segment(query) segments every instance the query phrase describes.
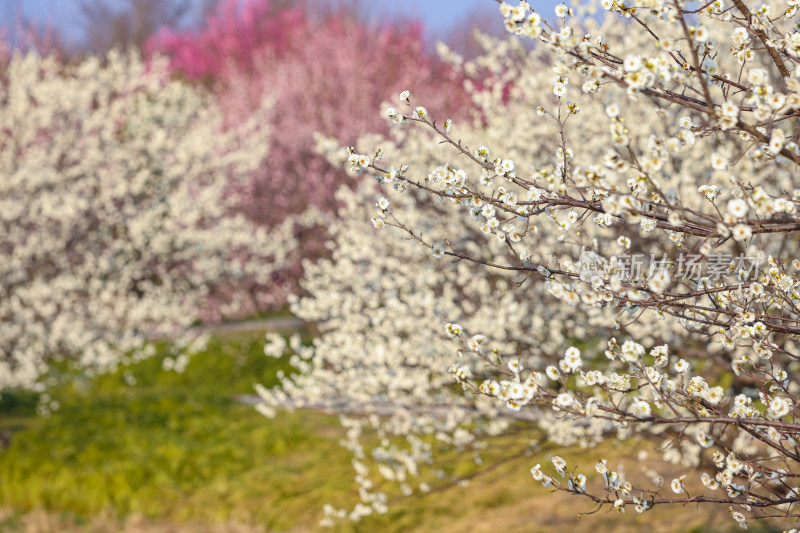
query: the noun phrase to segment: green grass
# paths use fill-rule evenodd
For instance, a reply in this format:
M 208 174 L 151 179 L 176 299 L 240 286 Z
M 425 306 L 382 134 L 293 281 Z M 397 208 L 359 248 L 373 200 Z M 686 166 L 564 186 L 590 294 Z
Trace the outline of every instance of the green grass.
M 268 420 L 236 400 L 237 395 L 252 393 L 252 383 L 275 384 L 277 371 L 289 371 L 288 362 L 263 356 L 261 336 L 231 335 L 214 339 L 205 352 L 195 355 L 183 374 L 163 371 L 158 357 L 92 380 L 79 379 L 49 392 L 62 406 L 47 418 L 36 415 L 37 398 L 33 394 L 11 393 L 0 398 L 0 433 L 11 433 L 10 446 L 0 452 L 0 531 L 73 531 L 77 532 L 118 531 L 126 516 L 142 515 L 156 524 L 170 524 L 168 529 L 138 529 L 134 531 L 177 531 L 171 524 L 211 524 L 238 523 L 262 526 L 265 531 L 316 531 L 323 503 L 351 507 L 356 501 L 350 455 L 337 444 L 344 434 L 335 417 L 313 412 L 282 413 Z M 394 488 L 390 513 L 336 526 L 335 531 L 572 531 L 614 530 L 687 531 L 700 526 L 705 531 L 733 531 L 735 525 L 722 509 L 709 515 L 695 508 L 682 510 L 678 521 L 673 510 L 664 508 L 643 516 L 631 513 L 622 521 L 604 511 L 578 522 L 575 514 L 593 509 L 585 501 L 565 495 L 552 495 L 531 481 L 528 469 L 536 462 L 546 463 L 554 448 L 530 457 L 516 457 L 474 479 L 469 488 L 451 487 L 426 496 L 398 497 Z M 587 472 L 599 456 L 634 456 L 630 443 L 620 447 L 612 443 L 599 450 L 557 450 L 572 464 L 576 459 Z M 496 441 L 484 454 L 489 466 L 517 452 L 514 436 Z M 475 468 L 470 458 L 449 454 L 446 470 L 468 476 Z M 26 527 L 25 517 L 44 511 L 57 518 L 59 524 L 48 529 Z M 91 529 L 99 517 L 113 524 L 104 529 Z M 522 441 L 540 437 L 536 429 L 526 429 Z M 201 531 L 195 525 L 184 531 Z M 133 375 L 136 385 L 126 383 Z
M 218 522 L 234 519 L 281 529 L 295 525 L 303 510 L 318 510 L 333 494 L 346 493 L 352 488 L 349 454 L 336 445 L 340 431 L 337 418 L 314 413 L 284 413 L 270 421 L 236 400 L 236 395 L 252 393 L 252 383 L 275 384 L 277 370 L 289 370 L 286 361 L 268 358 L 262 355 L 260 337 L 213 340 L 206 352 L 195 355 L 183 374 L 162 371 L 159 357 L 93 380 L 80 380 L 50 392 L 62 406 L 47 418 L 36 416 L 36 397 L 25 393 L 7 394 L 0 399 L 0 428 L 12 433 L 10 446 L 0 453 L 0 506 L 22 511 L 34 509 L 68 511 L 81 517 L 109 511 L 123 515 L 134 513 L 176 521 Z M 328 458 L 326 469 L 336 474 L 324 481 L 316 469 Z M 126 372 L 137 380 L 134 386 L 126 384 Z

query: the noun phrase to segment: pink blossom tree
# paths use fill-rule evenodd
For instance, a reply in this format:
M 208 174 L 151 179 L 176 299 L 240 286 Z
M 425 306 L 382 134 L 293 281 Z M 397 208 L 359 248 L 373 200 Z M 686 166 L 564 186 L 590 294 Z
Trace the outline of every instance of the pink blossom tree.
M 187 78 L 210 83 L 223 107 L 229 127 L 236 127 L 266 98 L 275 101 L 270 120 L 275 134 L 267 161 L 244 186 L 246 190 L 244 210 L 252 218 L 270 227 L 313 205 L 330 212 L 334 207 L 334 191 L 350 180 L 342 170 L 332 165 L 314 149 L 321 138 L 333 138 L 340 143 L 354 142 L 360 131 L 385 131 L 387 125 L 376 112 L 386 96 L 411 88 L 433 108 L 447 113 L 460 108 L 464 98 L 459 79 L 452 76 L 449 67 L 439 62 L 424 49 L 421 24 L 411 22 L 373 28 L 358 19 L 352 11 L 341 7 L 319 21 L 314 21 L 303 6 L 275 11 L 268 0 L 226 0 L 208 17 L 204 29 L 197 31 L 164 31 L 152 38 L 147 47 L 147 52 L 166 54 L 174 71 Z
M 266 0 L 251 0 L 243 3 L 236 0 L 227 0 L 220 3 L 207 16 L 202 30 L 182 31 L 165 28 L 149 39 L 145 46 L 147 53 L 161 53 L 170 56 L 172 69 L 193 80 L 222 80 L 227 65 L 234 64 L 240 67 L 253 68 L 254 51 L 266 46 L 283 51 L 289 39 L 289 35 L 305 27 L 305 17 L 302 9 L 290 8 L 275 12 L 271 3 Z

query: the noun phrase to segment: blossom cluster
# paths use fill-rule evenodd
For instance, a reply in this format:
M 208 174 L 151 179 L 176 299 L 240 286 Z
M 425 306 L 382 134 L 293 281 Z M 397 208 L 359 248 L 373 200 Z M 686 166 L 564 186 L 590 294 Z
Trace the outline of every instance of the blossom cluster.
M 259 124 L 264 111 L 254 110 L 253 120 L 236 131 L 223 131 L 222 117 L 205 95 L 184 83 L 171 80 L 164 60 L 156 59 L 148 66 L 135 54 L 111 53 L 105 58 L 92 57 L 71 65 L 33 53 L 13 56 L 2 75 L 0 86 L 0 130 L 11 133 L 0 140 L 0 371 L 0 390 L 17 387 L 39 388 L 53 361 L 66 361 L 89 373 L 114 368 L 121 362 L 154 354 L 154 343 L 165 338 L 175 339 L 172 367 L 180 370 L 186 358 L 178 357 L 198 347 L 203 337 L 190 329 L 194 322 L 265 306 L 274 290 L 271 277 L 294 260 L 279 241 L 290 236 L 289 228 L 277 228 L 272 237 L 232 211 L 229 183 L 243 178 L 261 163 L 269 144 L 268 131 Z

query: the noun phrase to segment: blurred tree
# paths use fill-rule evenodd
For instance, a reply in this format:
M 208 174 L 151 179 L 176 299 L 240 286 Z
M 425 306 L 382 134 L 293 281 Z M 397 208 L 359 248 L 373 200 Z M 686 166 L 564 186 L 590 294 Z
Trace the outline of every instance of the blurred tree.
M 216 4 L 216 0 L 202 0 L 195 2 L 188 0 L 124 0 L 121 7 L 114 5 L 108 0 L 83 0 L 80 7 L 87 48 L 90 52 L 101 53 L 118 46 L 126 47 L 131 45 L 141 48 L 148 38 L 154 34 L 163 26 L 173 27 L 187 25 L 187 20 L 199 21 Z
M 445 35 L 439 36 L 435 39 L 446 43 L 450 49 L 469 60 L 483 54 L 484 49 L 474 37 L 474 30 L 496 37 L 505 36 L 507 32 L 499 18 L 495 16 L 496 8 L 490 3 L 474 7 L 471 11 L 467 11 L 453 24 L 451 29 Z M 464 30 L 469 27 L 469 31 Z
M 156 354 L 151 340 L 169 339 L 177 357 L 198 347 L 202 340 L 190 326 L 199 321 L 212 321 L 247 314 L 271 304 L 278 291 L 270 286 L 282 270 L 297 261 L 284 243 L 291 239 L 290 228 L 267 233 L 240 215 L 230 215 L 236 198 L 224 193 L 228 182 L 246 179 L 268 154 L 270 129 L 264 126 L 266 108 L 251 108 L 251 117 L 231 130 L 223 130 L 223 115 L 202 90 L 171 78 L 165 60 L 142 61 L 135 49 L 125 54 L 114 51 L 66 66 L 54 57 L 15 54 L 0 74 L 0 186 L 0 370 L 0 388 L 40 388 L 40 376 L 47 375 L 50 362 L 57 360 L 91 372 L 113 369 L 122 359 Z
M 163 27 L 194 29 L 201 27 L 209 14 L 216 10 L 221 0 L 82 0 L 80 5 L 86 50 L 92 53 L 103 53 L 115 47 L 134 46 L 141 49 L 147 40 Z M 279 12 L 289 8 L 306 4 L 306 0 L 276 0 L 270 3 L 270 14 Z

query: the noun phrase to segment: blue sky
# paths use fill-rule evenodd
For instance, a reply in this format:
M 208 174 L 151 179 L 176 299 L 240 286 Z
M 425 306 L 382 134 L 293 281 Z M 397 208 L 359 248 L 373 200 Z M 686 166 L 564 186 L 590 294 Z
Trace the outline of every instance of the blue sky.
M 366 0 L 362 3 L 370 10 L 373 17 L 384 19 L 393 16 L 420 19 L 425 23 L 428 35 L 432 40 L 444 39 L 460 23 L 464 21 L 469 14 L 477 11 L 486 17 L 495 17 L 498 24 L 500 19 L 495 0 Z M 0 0 L 0 26 L 9 27 L 12 20 L 21 15 L 38 25 L 52 25 L 69 40 L 80 40 L 81 36 L 77 28 L 80 22 L 79 8 L 80 0 Z M 541 0 L 534 3 L 536 7 L 549 12 L 556 3 L 552 0 Z M 122 4 L 121 0 L 106 0 L 109 5 Z

